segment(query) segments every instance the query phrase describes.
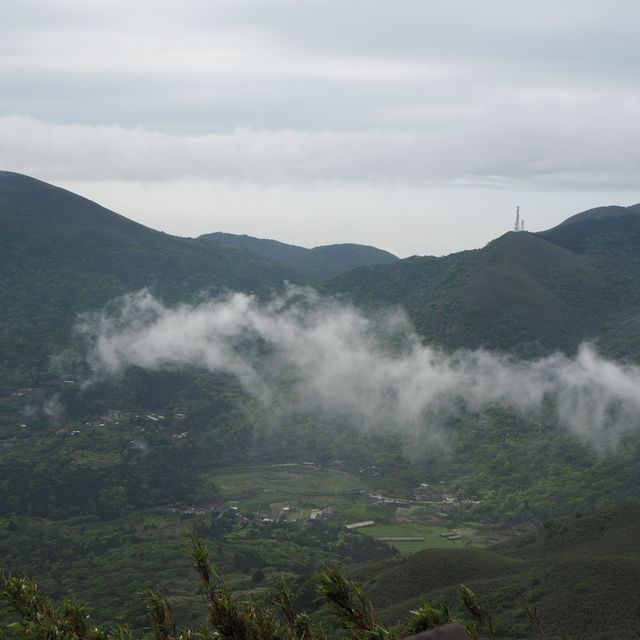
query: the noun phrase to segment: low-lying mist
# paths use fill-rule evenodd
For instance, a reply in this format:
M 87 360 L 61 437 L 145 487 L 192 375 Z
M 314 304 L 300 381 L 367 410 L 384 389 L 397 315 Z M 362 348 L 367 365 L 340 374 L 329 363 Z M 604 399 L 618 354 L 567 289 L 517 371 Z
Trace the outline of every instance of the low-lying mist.
M 614 449 L 622 435 L 636 431 L 640 425 L 640 368 L 605 360 L 589 345 L 583 345 L 573 359 L 559 353 L 534 361 L 521 361 L 507 355 L 478 350 L 449 353 L 422 343 L 404 313 L 397 310 L 371 316 L 338 299 L 320 296 L 310 289 L 291 288 L 283 295 L 263 302 L 251 295 L 237 293 L 192 304 L 165 306 L 147 291 L 130 294 L 110 304 L 105 311 L 83 315 L 76 328 L 88 345 L 88 362 L 95 377 L 121 374 L 132 365 L 148 370 L 167 370 L 193 366 L 236 376 L 246 390 L 266 405 L 270 403 L 276 385 L 286 383 L 291 387 L 290 401 L 307 410 L 328 410 L 340 414 L 361 428 L 400 430 L 413 433 L 419 430 L 437 429 L 438 415 L 448 415 L 460 406 L 477 411 L 494 402 L 528 414 L 551 402 L 559 423 L 600 449 Z

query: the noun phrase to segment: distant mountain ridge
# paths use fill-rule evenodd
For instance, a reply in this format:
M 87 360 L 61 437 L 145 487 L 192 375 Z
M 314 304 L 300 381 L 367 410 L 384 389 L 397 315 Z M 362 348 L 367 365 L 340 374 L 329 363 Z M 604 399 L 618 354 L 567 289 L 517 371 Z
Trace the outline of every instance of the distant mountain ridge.
M 626 207 L 617 205 L 603 206 L 587 210 L 569 217 L 552 229 L 547 231 L 539 232 L 539 235 L 544 235 L 557 228 L 568 225 L 588 221 L 598 220 L 600 221 L 627 215 L 640 215 L 640 203 Z
M 246 250 L 277 261 L 294 269 L 312 279 L 321 279 L 334 276 L 346 271 L 360 267 L 381 264 L 390 264 L 399 261 L 398 257 L 386 251 L 371 246 L 355 244 L 335 244 L 315 247 L 311 249 L 287 244 L 272 239 L 261 239 L 250 236 L 217 232 L 200 236 L 198 240 L 205 242 L 216 241 L 227 245 Z
M 640 204 L 629 207 L 605 207 L 584 212 L 543 233 L 509 232 L 480 249 L 461 252 L 442 257 L 413 257 L 388 266 L 372 266 L 336 276 L 322 286 L 324 292 L 344 294 L 358 304 L 369 306 L 399 305 L 407 310 L 418 331 L 429 341 L 447 348 L 485 348 L 515 352 L 532 358 L 558 349 L 571 352 L 584 340 L 595 341 L 612 356 L 640 360 L 640 340 L 636 336 L 640 321 Z
M 45 366 L 49 353 L 70 341 L 73 322 L 80 311 L 100 308 L 111 298 L 146 286 L 168 301 L 189 300 L 205 291 L 214 294 L 231 290 L 265 293 L 281 288 L 285 281 L 316 286 L 323 292 L 340 295 L 364 307 L 400 306 L 406 309 L 418 332 L 428 341 L 449 349 L 486 347 L 532 357 L 558 349 L 570 352 L 583 340 L 595 340 L 610 356 L 640 360 L 640 204 L 629 207 L 601 207 L 570 217 L 563 223 L 542 233 L 510 232 L 481 248 L 440 257 L 414 257 L 401 260 L 385 251 L 363 245 L 343 244 L 306 249 L 271 240 L 215 232 L 195 239 L 175 237 L 143 226 L 68 191 L 17 173 L 0 172 L 0 293 L 4 302 L 0 310 L 0 354 L 7 370 L 16 371 Z
M 113 297 L 145 287 L 169 301 L 188 300 L 205 292 L 215 295 L 230 290 L 265 294 L 283 287 L 285 281 L 306 285 L 317 278 L 290 264 L 210 238 L 206 241 L 174 236 L 148 228 L 69 191 L 18 173 L 0 171 L 0 359 L 0 380 L 7 375 L 18 378 L 30 369 L 46 369 L 49 355 L 71 341 L 71 330 L 78 312 L 101 308 Z M 356 247 L 339 249 L 333 266 L 338 272 L 352 262 L 360 265 L 364 248 L 377 256 L 378 249 Z

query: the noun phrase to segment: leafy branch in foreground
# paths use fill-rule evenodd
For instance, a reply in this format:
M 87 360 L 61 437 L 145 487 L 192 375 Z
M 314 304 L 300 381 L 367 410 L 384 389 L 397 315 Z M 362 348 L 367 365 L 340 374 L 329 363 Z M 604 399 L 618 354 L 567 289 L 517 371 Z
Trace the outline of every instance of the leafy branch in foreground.
M 495 629 L 493 615 L 491 611 L 482 607 L 479 602 L 476 594 L 464 585 L 460 585 L 459 591 L 459 595 L 463 605 L 475 621 L 482 632 L 485 632 L 490 640 L 495 639 Z M 478 632 L 476 627 L 466 626 L 473 638 L 478 637 Z
M 155 591 L 147 591 L 151 624 L 151 633 L 138 637 L 126 627 L 118 626 L 104 631 L 89 624 L 89 617 L 79 605 L 67 598 L 58 609 L 38 589 L 36 583 L 19 577 L 4 578 L 3 600 L 18 620 L 7 626 L 8 638 L 39 640 L 328 640 L 321 626 L 313 624 L 309 613 L 296 611 L 293 596 L 283 577 L 271 605 L 258 603 L 251 599 L 234 597 L 226 583 L 211 563 L 208 550 L 193 536 L 192 558 L 203 585 L 208 612 L 208 625 L 197 631 L 189 630 L 179 631 L 170 602 Z M 408 634 L 415 634 L 453 623 L 462 635 L 464 627 L 472 640 L 496 637 L 492 613 L 481 606 L 475 594 L 462 584 L 459 591 L 460 601 L 472 619 L 455 620 L 446 604 L 437 608 L 426 602 L 402 624 L 392 628 L 385 627 L 376 620 L 371 603 L 366 599 L 360 586 L 346 579 L 338 568 L 325 567 L 316 577 L 317 590 L 320 598 L 339 622 L 344 632 L 340 637 L 346 640 L 398 640 Z M 522 605 L 531 626 L 546 640 L 550 639 L 543 631 L 537 611 Z
M 542 640 L 551 640 L 550 636 L 545 631 L 537 609 L 539 608 L 530 606 L 524 599 L 520 599 L 519 602 L 531 627 L 535 630 Z
M 326 568 L 317 577 L 319 595 L 325 599 L 330 608 L 342 622 L 344 627 L 354 640 L 387 640 L 392 637 L 389 631 L 375 622 L 372 605 L 365 598 L 360 586 L 346 580 L 338 569 Z
M 302 640 L 311 640 L 315 637 L 318 638 L 323 635 L 317 627 L 314 632 L 308 612 L 296 613 L 293 602 L 293 595 L 290 591 L 283 576 L 280 582 L 279 589 L 276 600 L 277 605 L 287 621 L 292 637 Z
M 194 537 L 192 556 L 203 583 L 208 607 L 208 621 L 220 638 L 227 640 L 322 640 L 325 636 L 321 630 L 312 626 L 307 614 L 296 614 L 293 605 L 293 597 L 283 579 L 275 603 L 279 609 L 280 616 L 269 607 L 258 605 L 251 600 L 238 600 L 233 597 L 229 589 L 210 562 L 208 550 Z M 279 619 L 284 617 L 284 623 Z
M 176 637 L 176 622 L 169 601 L 153 591 L 146 591 L 149 602 L 149 613 L 153 623 L 154 637 L 158 640 L 171 640 Z
M 446 604 L 442 604 L 439 609 L 433 606 L 429 602 L 424 602 L 418 610 L 411 611 L 411 617 L 406 621 L 405 626 L 406 631 L 411 634 L 415 634 L 432 629 L 436 627 L 448 624 L 454 621 Z
M 5 589 L 3 596 L 9 607 L 17 613 L 21 620 L 9 625 L 8 630 L 16 637 L 25 637 L 37 640 L 102 640 L 107 637 L 119 640 L 127 636 L 112 635 L 108 636 L 96 628 L 90 629 L 87 623 L 88 618 L 83 608 L 70 600 L 65 600 L 60 608 L 56 609 L 48 599 L 40 593 L 36 584 L 24 578 L 12 577 L 5 580 Z

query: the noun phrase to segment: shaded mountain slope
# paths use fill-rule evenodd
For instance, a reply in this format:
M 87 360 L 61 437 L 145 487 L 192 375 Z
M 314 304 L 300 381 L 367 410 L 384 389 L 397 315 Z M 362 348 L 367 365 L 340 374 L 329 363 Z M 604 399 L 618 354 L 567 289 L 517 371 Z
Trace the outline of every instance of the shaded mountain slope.
M 589 221 L 610 221 L 612 219 L 631 214 L 637 215 L 640 211 L 640 205 L 633 205 L 629 207 L 625 207 L 616 205 L 610 205 L 593 208 L 569 217 L 551 230 L 537 234 L 543 236 L 549 234 L 551 231 L 577 223 L 581 223 Z
M 223 289 L 230 288 L 242 290 L 270 287 L 291 276 L 293 272 L 279 264 L 218 243 L 203 245 L 188 238 L 175 237 L 143 226 L 70 192 L 22 175 L 0 171 L 0 215 L 3 249 L 0 259 L 3 273 L 29 265 L 37 267 L 90 268 L 92 272 L 106 274 L 133 284 L 170 282 L 175 285 L 187 276 L 186 286 L 193 284 Z
M 599 314 L 596 329 L 601 347 L 614 357 L 640 359 L 640 349 L 638 329 L 640 325 L 640 204 L 629 207 L 604 207 L 579 214 L 552 229 L 538 234 L 541 238 L 588 258 L 606 283 L 606 292 L 593 301 L 591 314 Z
M 183 299 L 204 290 L 216 293 L 224 290 L 265 291 L 281 286 L 284 280 L 303 282 L 303 278 L 289 268 L 267 258 L 218 243 L 203 243 L 158 232 L 131 221 L 71 192 L 19 174 L 0 171 L 0 292 L 2 296 L 0 311 L 0 358 L 8 369 L 16 370 L 45 366 L 47 354 L 51 348 L 68 340 L 73 319 L 80 310 L 99 308 L 114 296 L 148 286 L 157 294 L 170 299 Z
M 360 304 L 399 304 L 407 310 L 418 331 L 430 341 L 450 348 L 471 347 L 511 350 L 533 355 L 555 348 L 572 349 L 578 342 L 597 328 L 596 318 L 590 313 L 594 301 L 602 301 L 607 295 L 607 283 L 590 257 L 577 255 L 573 252 L 532 234 L 510 232 L 490 243 L 483 249 L 458 253 L 440 258 L 414 257 L 392 265 L 359 269 L 334 278 L 326 285 L 325 290 L 344 294 Z
M 197 239 L 203 242 L 215 241 L 249 251 L 262 256 L 270 258 L 290 267 L 311 279 L 316 280 L 333 276 L 355 268 L 377 264 L 392 264 L 400 259 L 388 252 L 370 246 L 355 244 L 339 244 L 320 246 L 310 249 L 283 243 L 273 240 L 256 238 L 245 235 L 237 235 L 218 232 L 201 236 Z
M 630 207 L 602 207 L 584 212 L 571 217 L 555 227 L 549 230 L 536 234 L 541 238 L 577 253 L 599 256 L 627 246 L 629 241 L 637 242 L 637 236 L 640 232 L 640 204 Z
M 99 307 L 112 297 L 145 286 L 167 300 L 184 300 L 203 291 L 214 293 L 226 290 L 267 292 L 287 281 L 302 283 L 316 282 L 322 291 L 342 295 L 365 307 L 404 306 L 419 332 L 429 341 L 447 348 L 485 347 L 533 357 L 558 349 L 570 352 L 583 340 L 596 340 L 608 354 L 625 358 L 640 359 L 640 207 L 603 207 L 574 216 L 555 228 L 539 234 L 510 232 L 481 248 L 440 257 L 415 257 L 403 260 L 375 248 L 358 245 L 335 245 L 306 249 L 272 241 L 227 234 L 212 234 L 195 239 L 176 237 L 149 229 L 69 192 L 18 174 L 0 171 L 0 292 L 4 300 L 0 314 L 0 354 L 9 369 L 16 371 L 45 366 L 48 352 L 69 339 L 71 324 L 78 311 Z M 349 269 L 321 283 L 319 277 Z M 352 268 L 369 262 L 386 263 Z
M 462 330 L 453 336 L 458 343 L 470 338 L 478 344 L 487 343 L 491 348 L 500 347 L 505 337 L 510 343 L 508 348 L 533 345 L 555 348 L 571 348 L 577 335 L 587 336 L 596 329 L 591 315 L 586 312 L 594 299 L 601 300 L 607 295 L 606 283 L 590 260 L 527 233 L 512 232 L 492 242 L 479 253 L 475 268 L 466 285 L 457 292 L 455 299 L 462 304 Z

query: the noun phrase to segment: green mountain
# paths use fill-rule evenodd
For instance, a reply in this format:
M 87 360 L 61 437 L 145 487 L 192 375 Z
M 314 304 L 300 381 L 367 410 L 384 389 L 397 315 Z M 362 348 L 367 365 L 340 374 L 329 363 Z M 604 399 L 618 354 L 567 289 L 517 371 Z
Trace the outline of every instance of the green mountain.
M 629 207 L 604 207 L 584 212 L 545 232 L 539 234 L 541 238 L 571 251 L 576 255 L 586 258 L 594 265 L 607 286 L 600 297 L 592 301 L 589 309 L 594 315 L 594 333 L 606 351 L 613 357 L 638 360 L 640 354 L 640 204 Z
M 574 215 L 568 218 L 551 230 L 538 234 L 543 236 L 548 235 L 553 231 L 557 231 L 561 227 L 565 229 L 573 224 L 586 222 L 610 225 L 613 220 L 623 217 L 640 215 L 640 205 L 635 205 L 628 207 L 614 205 L 608 206 L 597 207 Z
M 548 636 L 557 640 L 604 640 L 635 637 L 639 628 L 637 592 L 640 586 L 640 506 L 607 508 L 548 522 L 536 531 L 490 549 L 430 549 L 401 560 L 394 559 L 365 564 L 353 572 L 353 577 L 364 583 L 365 590 L 385 623 L 400 621 L 408 610 L 417 609 L 423 599 L 435 604 L 441 601 L 456 603 L 455 591 L 462 582 L 480 595 L 484 606 L 492 608 L 499 623 L 498 637 L 531 637 L 531 632 L 518 602 L 520 597 L 531 606 L 536 607 Z
M 333 276 L 358 267 L 380 264 L 392 264 L 400 259 L 390 253 L 371 246 L 355 244 L 337 244 L 317 247 L 310 249 L 286 244 L 273 240 L 256 238 L 245 235 L 237 235 L 218 232 L 200 236 L 198 239 L 204 242 L 214 241 L 245 250 L 277 261 L 291 268 L 313 280 L 317 280 Z
M 397 257 L 375 248 L 358 245 L 333 245 L 310 250 L 274 242 L 224 234 L 211 234 L 197 239 L 177 237 L 150 229 L 68 191 L 20 174 L 0 171 L 0 293 L 3 303 L 0 309 L 0 359 L 5 366 L 0 379 L 20 381 L 29 371 L 46 369 L 49 354 L 68 343 L 77 312 L 99 308 L 115 296 L 144 287 L 150 288 L 154 294 L 168 300 L 185 300 L 204 292 L 214 295 L 226 291 L 266 293 L 282 287 L 285 281 L 302 284 L 361 265 L 396 261 Z
M 430 341 L 448 348 L 483 346 L 533 356 L 556 349 L 571 351 L 583 340 L 597 340 L 603 350 L 616 357 L 640 359 L 640 207 L 601 207 L 574 216 L 545 233 L 508 233 L 482 248 L 441 257 L 415 257 L 403 260 L 381 250 L 360 245 L 334 245 L 306 249 L 268 240 L 217 233 L 194 239 L 176 237 L 144 227 L 71 192 L 19 174 L 0 171 L 0 291 L 3 302 L 0 312 L 0 356 L 5 365 L 2 378 L 18 380 L 27 372 L 46 368 L 49 354 L 68 343 L 70 331 L 78 311 L 99 308 L 114 296 L 146 286 L 166 300 L 188 299 L 202 292 L 217 293 L 227 290 L 266 292 L 282 286 L 284 280 L 296 283 L 315 282 L 324 292 L 339 293 L 366 307 L 404 306 L 419 332 Z
M 285 280 L 302 283 L 307 280 L 287 266 L 264 257 L 216 242 L 203 243 L 192 239 L 175 237 L 140 225 L 73 193 L 20 174 L 0 171 L 0 291 L 2 298 L 0 309 L 0 360 L 11 374 L 46 367 L 48 355 L 58 346 L 68 343 L 76 314 L 81 311 L 100 308 L 115 296 L 144 287 L 167 299 L 186 299 L 203 291 L 214 293 L 230 290 L 265 292 L 281 286 Z
M 606 207 L 578 214 L 555 228 L 538 234 L 509 232 L 481 249 L 457 253 L 442 257 L 412 257 L 388 266 L 374 266 L 356 270 L 337 276 L 324 285 L 324 291 L 344 294 L 359 304 L 373 307 L 391 304 L 404 307 L 418 330 L 427 340 L 448 348 L 477 347 L 506 350 L 531 356 L 558 349 L 572 352 L 583 340 L 597 340 L 605 351 L 620 357 L 640 358 L 640 345 L 635 337 L 640 323 L 638 308 L 640 297 L 640 206 L 630 207 Z

